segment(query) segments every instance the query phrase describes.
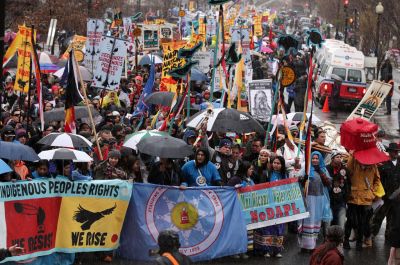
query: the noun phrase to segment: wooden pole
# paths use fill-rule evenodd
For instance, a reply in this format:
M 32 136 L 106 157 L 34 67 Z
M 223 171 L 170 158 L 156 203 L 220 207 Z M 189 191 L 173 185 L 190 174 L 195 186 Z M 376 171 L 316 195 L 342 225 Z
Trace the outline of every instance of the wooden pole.
M 81 85 L 83 94 L 85 101 L 86 106 L 88 110 L 89 117 L 93 130 L 96 143 L 97 147 L 99 151 L 100 160 L 103 160 L 103 157 L 99 142 L 96 130 L 95 125 L 92 114 L 87 95 L 86 90 L 79 67 L 79 66 L 74 55 L 74 59 L 73 63 L 76 65 L 77 69 L 77 72 L 79 77 L 79 81 Z

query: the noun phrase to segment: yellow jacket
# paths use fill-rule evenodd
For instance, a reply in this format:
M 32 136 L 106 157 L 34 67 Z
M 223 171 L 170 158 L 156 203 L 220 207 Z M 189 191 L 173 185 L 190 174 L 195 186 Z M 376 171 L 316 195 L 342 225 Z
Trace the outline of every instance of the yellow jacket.
M 385 193 L 382 185 L 380 180 L 380 176 L 376 165 L 368 166 L 363 169 L 360 163 L 353 158 L 353 156 L 350 156 L 347 165 L 350 175 L 351 189 L 350 194 L 348 199 L 348 203 L 359 205 L 372 205 L 373 200 L 377 197 L 382 197 Z

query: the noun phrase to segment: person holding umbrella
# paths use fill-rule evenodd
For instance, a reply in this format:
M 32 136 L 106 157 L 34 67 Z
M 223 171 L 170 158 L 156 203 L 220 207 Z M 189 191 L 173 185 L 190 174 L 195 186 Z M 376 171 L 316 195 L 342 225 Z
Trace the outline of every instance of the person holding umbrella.
M 222 184 L 221 178 L 217 169 L 215 165 L 209 161 L 209 154 L 208 150 L 204 148 L 201 148 L 196 151 L 195 155 L 195 159 L 188 162 L 182 167 L 183 178 L 183 182 L 181 184 L 182 188 L 190 186 L 221 186 Z
M 127 175 L 118 165 L 121 158 L 121 153 L 117 150 L 113 150 L 108 153 L 108 158 L 97 166 L 95 167 L 94 172 L 94 179 L 98 180 L 99 179 L 103 180 L 112 179 L 127 179 Z

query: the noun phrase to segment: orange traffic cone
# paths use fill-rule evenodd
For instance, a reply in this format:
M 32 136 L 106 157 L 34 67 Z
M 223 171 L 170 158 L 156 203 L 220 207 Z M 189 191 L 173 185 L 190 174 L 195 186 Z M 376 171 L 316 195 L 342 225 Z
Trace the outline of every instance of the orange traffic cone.
M 329 97 L 326 97 L 322 111 L 322 112 L 326 113 L 330 112 L 329 107 Z

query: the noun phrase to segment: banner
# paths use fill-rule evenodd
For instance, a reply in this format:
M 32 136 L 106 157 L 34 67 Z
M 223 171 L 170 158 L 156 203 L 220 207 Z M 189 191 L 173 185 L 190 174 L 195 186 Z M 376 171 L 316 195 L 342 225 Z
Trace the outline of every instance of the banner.
M 125 58 L 127 55 L 127 44 L 124 40 L 106 36 L 102 36 L 100 44 L 100 49 L 98 66 L 94 74 L 94 86 L 100 88 L 111 90 L 115 90 L 118 88 L 120 81 Z
M 375 80 L 373 80 L 366 92 L 364 96 L 357 106 L 349 116 L 347 119 L 348 120 L 356 118 L 362 118 L 368 120 L 370 120 L 387 96 L 391 89 L 391 85 L 387 83 L 382 82 Z
M 260 228 L 307 218 L 309 214 L 306 210 L 299 184 L 297 178 L 290 178 L 279 181 L 264 183 L 239 189 L 239 198 L 242 204 L 247 228 L 249 230 Z
M 265 79 L 263 80 L 254 80 L 249 83 L 249 108 L 252 115 L 255 119 L 262 121 L 268 121 L 271 114 L 272 104 L 272 79 Z
M 173 42 L 163 43 L 162 48 L 163 46 L 163 53 L 162 74 L 160 87 L 160 91 L 168 91 L 175 92 L 177 87 L 177 82 L 171 77 L 168 74 L 172 69 L 180 67 L 184 65 L 185 61 L 184 59 L 178 59 L 178 50 L 186 45 L 185 41 L 175 41 Z
M 87 36 L 85 54 L 85 65 L 93 74 L 97 69 L 99 59 L 100 49 L 100 41 L 104 32 L 105 27 L 105 23 L 100 19 L 88 19 L 87 24 Z
M 179 234 L 181 247 L 180 252 L 188 256 L 194 261 L 208 260 L 240 253 L 247 252 L 247 233 L 243 217 L 240 213 L 242 209 L 237 194 L 233 188 L 208 187 L 204 188 L 189 188 L 185 190 L 181 190 L 177 187 L 135 183 L 127 215 L 129 222 L 125 222 L 121 237 L 119 253 L 123 258 L 139 260 L 150 260 L 149 252 L 157 248 L 157 239 L 160 232 L 164 230 L 174 230 Z
M 254 27 L 254 35 L 258 37 L 262 37 L 263 33 L 262 26 L 262 16 L 260 15 L 253 17 Z
M 31 63 L 32 47 L 31 34 L 32 36 L 32 29 L 24 26 L 19 26 L 18 36 L 20 34 L 21 41 L 17 49 L 18 60 L 17 61 L 17 67 L 16 80 L 14 86 L 14 90 L 21 91 L 28 94 L 29 86 L 29 79 Z
M 46 255 L 56 252 L 64 252 L 68 253 L 85 252 L 114 249 L 118 247 L 121 229 L 131 194 L 132 185 L 125 181 L 118 180 L 100 181 L 78 181 L 72 182 L 63 178 L 27 181 L 12 183 L 0 183 L 0 248 L 5 248 L 17 244 L 25 249 L 25 255 L 14 257 L 6 260 L 23 260 L 38 256 Z
M 193 61 L 197 61 L 200 62 L 196 66 L 200 71 L 206 74 L 207 73 L 211 70 L 210 64 L 211 62 L 211 54 L 209 51 L 203 52 L 199 52 L 201 51 L 197 52 L 196 52 L 192 58 Z
M 61 59 L 67 60 L 69 57 L 69 52 L 72 50 L 70 49 L 74 49 L 76 58 L 77 61 L 80 62 L 84 60 L 84 54 L 86 41 L 86 37 L 85 36 L 75 35 L 74 36 L 71 43 L 68 47 L 67 49 L 61 57 Z

